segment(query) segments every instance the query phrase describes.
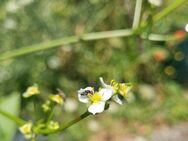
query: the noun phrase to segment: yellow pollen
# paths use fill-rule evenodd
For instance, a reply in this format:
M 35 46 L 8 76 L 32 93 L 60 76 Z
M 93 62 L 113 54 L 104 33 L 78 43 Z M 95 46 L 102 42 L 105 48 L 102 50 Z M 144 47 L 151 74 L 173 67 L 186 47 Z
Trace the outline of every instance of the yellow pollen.
M 100 93 L 95 93 L 93 94 L 89 94 L 89 98 L 92 103 L 98 103 L 100 100 L 101 102 L 102 96 L 98 94 Z

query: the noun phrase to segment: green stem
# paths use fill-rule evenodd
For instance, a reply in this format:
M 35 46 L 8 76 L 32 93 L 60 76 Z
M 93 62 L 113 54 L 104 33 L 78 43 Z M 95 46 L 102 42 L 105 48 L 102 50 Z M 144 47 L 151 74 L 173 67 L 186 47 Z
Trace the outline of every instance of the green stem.
M 0 54 L 0 61 L 16 57 L 27 54 L 39 51 L 48 49 L 55 48 L 61 45 L 69 44 L 78 42 L 81 40 L 86 41 L 103 39 L 108 38 L 117 37 L 121 37 L 130 36 L 134 34 L 135 34 L 132 29 L 125 29 L 121 30 L 117 30 L 100 32 L 99 32 L 83 34 L 83 36 L 72 36 L 58 39 L 50 41 L 43 43 L 38 44 L 26 47 L 24 47 L 17 49 L 5 52 Z M 167 7 L 163 10 L 154 16 L 153 20 L 155 22 L 159 20 L 167 15 L 175 9 L 184 4 L 188 0 L 176 0 L 176 1 L 172 3 Z M 134 18 L 135 18 L 134 22 L 133 22 L 136 28 L 136 24 L 137 26 L 139 22 L 138 22 L 140 18 L 137 18 L 140 16 L 135 16 Z M 147 23 L 146 22 L 142 22 L 141 25 L 141 27 L 145 27 Z M 141 5 L 139 4 L 140 6 L 140 8 L 135 8 L 139 10 L 136 11 L 140 11 L 141 9 Z M 136 15 L 138 15 L 139 12 L 135 12 Z M 141 0 L 138 0 L 138 2 L 141 3 Z M 163 39 L 164 41 L 164 38 Z
M 37 104 L 34 98 L 33 103 L 34 114 L 35 112 L 34 117 L 37 122 L 37 118 L 38 116 L 37 113 L 38 115 L 37 108 Z
M 160 12 L 158 14 L 154 15 L 153 20 L 153 22 L 156 22 L 163 18 L 169 14 L 182 5 L 186 2 L 188 2 L 187 0 L 177 0 L 171 3 L 170 4 L 170 5 L 165 8 Z M 145 27 L 147 24 L 146 20 L 145 22 L 144 20 L 141 24 L 142 27 Z
M 186 2 L 188 1 L 186 0 L 177 0 L 172 3 L 170 3 L 170 5 L 154 16 L 154 17 L 153 19 L 155 23 L 157 21 L 164 17 L 170 13 L 174 11 L 174 9 L 175 9 L 182 5 Z
M 21 48 L 10 51 L 8 51 L 4 53 L 3 52 L 0 56 L 0 60 L 3 60 L 11 58 L 20 56 L 26 54 L 33 53 L 31 52 L 36 52 L 38 51 L 47 49 L 56 47 L 63 44 L 67 44 L 71 43 L 78 42 L 78 38 L 75 37 L 77 36 L 70 36 L 72 37 L 61 38 L 63 39 L 58 39 L 51 41 L 38 44 L 34 45 L 33 45 L 26 47 Z
M 26 47 L 24 47 L 17 49 L 5 52 L 0 54 L 0 61 L 16 57 L 27 54 L 39 51 L 48 49 L 55 48 L 61 45 L 64 45 L 79 42 L 81 40 L 86 41 L 102 39 L 108 38 L 117 37 L 129 36 L 133 34 L 133 31 L 130 29 L 125 29 L 123 30 L 118 30 L 110 31 L 100 32 L 84 34 L 81 36 L 73 36 L 57 39 L 52 41 L 48 41 L 48 42 L 38 44 Z
M 142 0 L 136 0 L 136 3 L 134 16 L 132 28 L 135 29 L 137 29 L 139 26 L 141 13 L 142 5 Z
M 39 51 L 48 49 L 55 48 L 63 44 L 68 44 L 75 43 L 81 40 L 85 41 L 96 40 L 108 38 L 117 37 L 121 37 L 130 36 L 134 34 L 133 30 L 129 29 L 125 29 L 123 30 L 118 30 L 110 31 L 100 32 L 85 34 L 84 35 L 80 37 L 78 36 L 74 36 L 62 38 L 55 40 L 44 43 L 42 43 L 26 47 L 21 47 L 23 48 L 13 50 L 11 51 L 5 52 L 0 54 L 0 61 L 1 61 L 12 58 L 20 56 L 31 53 Z
M 55 106 L 54 104 L 50 112 L 46 122 L 47 124 L 48 125 L 54 114 L 54 110 Z
M 11 120 L 17 124 L 19 126 L 23 125 L 25 122 L 25 121 L 7 112 L 1 109 L 0 110 L 0 114 L 7 118 Z
M 40 134 L 46 134 L 44 135 L 56 133 L 62 131 L 63 131 L 71 126 L 84 119 L 90 115 L 92 114 L 87 111 L 81 115 L 73 120 L 63 125 L 58 129 L 56 130 L 42 130 L 37 132 Z

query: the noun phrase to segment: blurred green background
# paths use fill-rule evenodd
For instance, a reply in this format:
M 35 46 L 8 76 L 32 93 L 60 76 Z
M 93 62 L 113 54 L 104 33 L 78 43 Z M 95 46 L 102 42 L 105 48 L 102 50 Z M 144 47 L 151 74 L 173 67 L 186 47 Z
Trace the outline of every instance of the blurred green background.
M 131 82 L 134 86 L 127 105 L 120 106 L 116 104 L 112 104 L 109 110 L 102 114 L 91 117 L 75 125 L 63 133 L 46 137 L 39 137 L 39 140 L 52 141 L 52 140 L 63 141 L 61 140 L 70 141 L 76 140 L 81 141 L 93 141 L 98 140 L 105 141 L 110 140 L 115 141 L 119 141 L 129 137 L 133 138 L 139 136 L 146 140 L 151 140 L 154 131 L 163 126 L 170 126 L 178 125 L 183 122 L 187 123 L 188 115 L 188 98 L 186 86 L 188 86 L 188 66 L 187 62 L 188 58 L 187 42 L 186 33 L 184 29 L 187 23 L 188 3 L 186 3 L 179 8 L 175 9 L 163 18 L 155 22 L 152 21 L 152 16 L 160 12 L 166 7 L 178 0 L 164 0 L 160 7 L 156 7 L 145 0 L 143 2 L 141 20 L 143 22 L 147 22 L 147 26 L 138 32 L 146 35 L 150 33 L 169 34 L 175 38 L 167 42 L 163 41 L 158 42 L 141 38 L 137 35 L 133 35 L 128 37 L 112 38 L 90 41 L 81 41 L 77 43 L 67 45 L 63 45 L 53 49 L 45 50 L 5 60 L 0 62 L 0 107 L 27 120 L 32 119 L 32 113 L 31 101 L 23 99 L 21 95 L 27 88 L 35 83 L 39 84 L 42 94 L 38 102 L 42 104 L 48 95 L 52 93 L 58 93 L 57 89 L 62 89 L 67 98 L 64 107 L 56 107 L 56 115 L 55 119 L 62 123 L 70 120 L 81 113 L 86 109 L 86 105 L 78 103 L 77 96 L 77 90 L 85 87 L 89 85 L 98 87 L 99 83 L 98 77 L 102 76 L 108 82 L 113 79 L 122 82 Z M 79 36 L 85 33 L 123 29 L 131 28 L 134 16 L 135 0 L 88 0 L 86 1 L 76 0 L 0 0 L 0 56 L 3 52 L 10 51 L 35 44 L 73 35 Z M 24 140 L 17 130 L 14 125 L 6 121 L 7 124 L 3 125 L 5 119 L 0 116 L 0 137 L 8 141 L 12 140 L 17 141 Z M 4 129 L 4 126 L 11 124 L 9 129 Z

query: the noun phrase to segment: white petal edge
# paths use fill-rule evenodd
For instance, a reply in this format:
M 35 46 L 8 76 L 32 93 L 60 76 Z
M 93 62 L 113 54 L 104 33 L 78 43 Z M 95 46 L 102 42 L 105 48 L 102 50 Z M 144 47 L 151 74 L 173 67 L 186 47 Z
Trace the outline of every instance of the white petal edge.
M 87 103 L 89 102 L 89 98 L 86 96 L 78 95 L 78 98 L 80 102 Z
M 102 97 L 102 100 L 105 101 L 109 100 L 111 97 L 113 93 L 113 89 L 111 88 L 104 88 L 100 90 L 99 93 Z
M 88 90 L 94 92 L 92 87 L 87 87 L 83 89 L 82 88 L 79 90 L 78 91 L 78 98 L 80 102 L 87 103 L 89 102 L 89 99 L 87 95 L 81 95 L 82 93 Z
M 105 106 L 105 102 L 101 101 L 100 102 L 91 104 L 88 109 L 89 112 L 95 115 L 97 113 L 102 113 L 104 110 Z
M 106 88 L 110 86 L 111 85 L 107 85 L 104 81 L 102 77 L 99 78 L 101 84 L 103 88 Z
M 111 98 L 116 102 L 121 105 L 123 105 L 123 101 L 117 96 L 119 95 L 116 95 Z

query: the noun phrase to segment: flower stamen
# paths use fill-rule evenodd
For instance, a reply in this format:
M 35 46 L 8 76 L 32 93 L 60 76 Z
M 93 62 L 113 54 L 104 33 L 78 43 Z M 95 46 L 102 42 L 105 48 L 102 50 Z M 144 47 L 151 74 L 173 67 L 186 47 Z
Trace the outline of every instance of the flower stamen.
M 96 93 L 92 94 L 88 94 L 88 96 L 91 102 L 94 103 L 99 103 L 97 102 L 101 101 L 102 97 L 99 93 Z

